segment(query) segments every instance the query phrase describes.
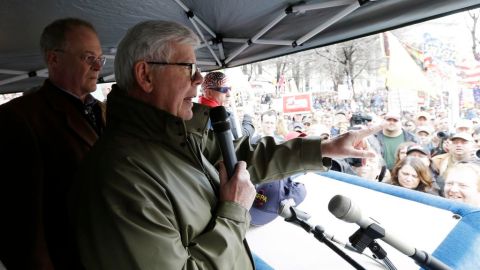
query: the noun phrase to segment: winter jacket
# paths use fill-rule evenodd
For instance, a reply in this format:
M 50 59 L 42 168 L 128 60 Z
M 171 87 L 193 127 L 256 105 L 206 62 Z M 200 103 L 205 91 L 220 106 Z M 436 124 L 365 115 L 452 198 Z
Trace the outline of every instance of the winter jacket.
M 108 97 L 107 124 L 105 134 L 94 147 L 83 164 L 71 197 L 72 221 L 76 224 L 75 233 L 82 261 L 87 269 L 176 269 L 254 269 L 245 236 L 250 220 L 248 210 L 235 203 L 218 201 L 219 179 L 215 164 L 222 158 L 214 134 L 208 127 L 209 108 L 198 104 L 193 107 L 194 115 L 190 121 L 184 121 L 165 112 L 124 95 L 120 89 L 116 87 Z M 247 161 L 252 182 L 256 183 L 274 179 L 280 179 L 293 174 L 326 169 L 322 162 L 319 140 L 297 139 L 278 146 L 270 139 L 261 140 L 254 150 L 246 137 L 234 143 L 238 159 Z

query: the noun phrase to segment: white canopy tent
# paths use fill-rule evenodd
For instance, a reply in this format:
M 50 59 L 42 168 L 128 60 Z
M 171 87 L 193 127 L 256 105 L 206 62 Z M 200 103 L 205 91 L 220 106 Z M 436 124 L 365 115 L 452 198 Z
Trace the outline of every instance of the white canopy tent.
M 109 58 L 102 72 L 100 82 L 114 81 L 113 64 L 117 44 L 128 28 L 141 21 L 152 19 L 173 20 L 184 24 L 195 30 L 203 41 L 197 52 L 198 62 L 203 70 L 210 70 L 241 65 L 347 40 L 473 8 L 480 6 L 479 0 L 312 0 L 308 1 L 266 0 L 147 0 L 143 1 L 123 0 L 47 0 L 43 1 L 27 0 L 21 1 L 5 0 L 0 3 L 0 93 L 21 92 L 40 85 L 47 75 L 38 44 L 42 29 L 53 20 L 64 17 L 77 17 L 91 21 L 99 33 L 104 53 Z

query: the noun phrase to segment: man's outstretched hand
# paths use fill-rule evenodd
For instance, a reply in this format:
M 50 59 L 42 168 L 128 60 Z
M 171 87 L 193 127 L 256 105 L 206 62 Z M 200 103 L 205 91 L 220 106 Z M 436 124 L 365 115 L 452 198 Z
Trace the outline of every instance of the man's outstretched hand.
M 364 139 L 370 135 L 374 134 L 383 129 L 383 125 L 379 125 L 377 126 L 367 127 L 363 129 L 357 130 L 351 130 L 347 132 L 322 143 L 321 148 L 321 152 L 323 157 L 339 158 L 345 158 L 349 157 L 356 158 L 370 158 L 375 157 L 375 152 L 372 150 L 363 150 L 366 148 Z

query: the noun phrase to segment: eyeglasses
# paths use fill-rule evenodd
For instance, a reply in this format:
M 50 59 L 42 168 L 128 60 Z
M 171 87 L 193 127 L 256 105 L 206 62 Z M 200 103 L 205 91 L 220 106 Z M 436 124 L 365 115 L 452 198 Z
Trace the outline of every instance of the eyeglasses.
M 231 87 L 217 87 L 213 88 L 208 88 L 214 90 L 221 93 L 229 93 L 227 92 L 231 91 Z
M 101 56 L 97 58 L 96 56 L 92 55 L 84 55 L 80 57 L 84 62 L 91 66 L 96 65 L 100 65 L 98 66 L 102 67 L 104 66 L 106 62 L 106 58 L 105 56 Z
M 79 58 L 87 64 L 91 66 L 96 65 L 100 65 L 98 66 L 102 67 L 105 65 L 106 61 L 106 57 L 104 56 L 97 57 L 94 55 L 89 54 L 85 54 L 81 56 Z M 67 51 L 60 49 L 56 49 L 53 51 L 64 53 L 68 53 Z
M 171 65 L 184 66 L 189 68 L 190 70 L 190 77 L 192 81 L 193 81 L 197 72 L 200 72 L 200 70 L 197 65 L 196 63 L 169 63 L 163 62 L 147 61 L 148 64 L 159 65 Z

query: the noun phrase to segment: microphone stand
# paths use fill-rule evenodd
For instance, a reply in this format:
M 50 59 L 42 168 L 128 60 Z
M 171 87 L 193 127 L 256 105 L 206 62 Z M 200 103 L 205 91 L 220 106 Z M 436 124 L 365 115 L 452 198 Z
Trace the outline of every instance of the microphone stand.
M 385 236 L 385 230 L 377 224 L 375 222 L 365 229 L 361 228 L 355 232 L 352 236 L 349 237 L 349 241 L 356 250 L 362 253 L 367 246 L 375 256 L 383 261 L 387 268 L 391 270 L 396 270 L 396 268 L 387 256 L 387 253 L 380 245 L 375 239 L 381 238 Z
M 290 218 L 285 218 L 285 221 L 292 223 L 301 227 L 308 233 L 312 233 L 316 239 L 328 246 L 331 249 L 356 269 L 359 270 L 367 270 L 354 260 L 334 244 L 329 240 L 327 238 L 324 233 L 324 229 L 318 225 L 314 227 L 304 220 L 300 218 L 297 212 L 298 210 L 291 206 L 290 209 L 292 214 Z

